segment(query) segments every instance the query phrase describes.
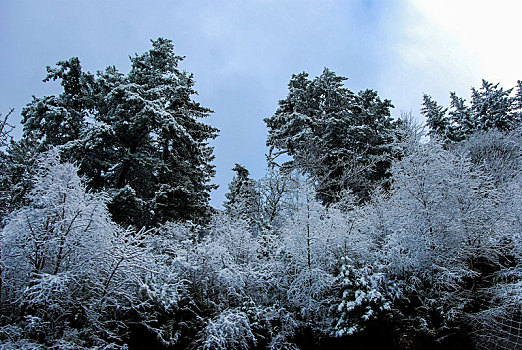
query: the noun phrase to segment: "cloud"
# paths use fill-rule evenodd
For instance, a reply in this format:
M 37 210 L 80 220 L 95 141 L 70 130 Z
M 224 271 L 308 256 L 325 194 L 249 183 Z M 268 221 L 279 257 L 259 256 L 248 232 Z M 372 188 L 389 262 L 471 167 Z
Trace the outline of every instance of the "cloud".
M 292 74 L 307 71 L 313 77 L 327 67 L 339 74 L 348 77 L 347 86 L 354 91 L 368 88 L 377 89 L 381 97 L 391 99 L 397 108 L 393 113 L 398 116 L 401 110 L 411 111 L 418 117 L 422 93 L 429 93 L 443 104 L 447 103 L 450 89 L 467 98 L 470 87 L 480 84 L 480 79 L 485 78 L 510 88 L 522 75 L 521 54 L 518 48 L 517 16 L 520 12 L 518 2 L 445 1 L 416 1 L 326 0 L 322 1 L 274 0 L 244 1 L 213 1 L 209 0 L 144 2 L 131 0 L 110 2 L 98 0 L 79 3 L 61 0 L 38 2 L 6 0 L 0 2 L 0 13 L 5 14 L 0 24 L 0 60 L 0 113 L 6 113 L 13 106 L 18 114 L 33 94 L 39 96 L 60 92 L 58 83 L 42 83 L 46 65 L 77 55 L 86 70 L 95 71 L 114 64 L 125 73 L 130 67 L 128 55 L 143 52 L 150 47 L 149 39 L 163 36 L 174 40 L 176 52 L 187 57 L 180 67 L 194 73 L 199 102 L 216 112 L 208 121 L 222 130 L 220 137 L 214 142 L 219 190 L 213 194 L 213 205 L 220 205 L 233 174 L 231 169 L 236 162 L 244 164 L 256 178 L 262 176 L 265 169 L 265 127 L 262 119 L 276 112 L 277 101 L 287 96 L 287 84 Z
M 492 1 L 455 1 L 443 0 L 433 1 L 423 0 L 413 2 L 416 7 L 423 13 L 429 16 L 434 25 L 442 30 L 466 50 L 468 54 L 467 58 L 477 65 L 477 73 L 481 73 L 484 79 L 494 82 L 498 82 L 507 87 L 515 85 L 517 79 L 522 79 L 522 50 L 520 44 L 520 15 L 522 11 L 522 2 L 502 0 Z

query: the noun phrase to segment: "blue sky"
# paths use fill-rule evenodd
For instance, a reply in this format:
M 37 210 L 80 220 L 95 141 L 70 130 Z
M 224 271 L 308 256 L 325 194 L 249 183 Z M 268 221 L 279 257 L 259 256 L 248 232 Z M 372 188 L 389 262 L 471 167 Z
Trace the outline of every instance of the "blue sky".
M 516 44 L 520 33 L 516 16 L 520 9 L 516 1 L 454 1 L 371 1 L 367 0 L 335 1 L 286 1 L 282 0 L 234 1 L 97 1 L 55 1 L 3 0 L 0 5 L 0 113 L 5 114 L 11 107 L 15 108 L 14 122 L 19 120 L 20 111 L 33 95 L 40 96 L 59 93 L 58 83 L 42 83 L 45 73 L 45 66 L 73 56 L 79 57 L 85 70 L 93 72 L 114 64 L 125 73 L 130 67 L 128 56 L 149 50 L 151 38 L 164 37 L 174 40 L 176 54 L 187 56 L 181 68 L 194 73 L 199 101 L 216 112 L 206 121 L 222 130 L 219 137 L 214 143 L 217 175 L 214 180 L 221 188 L 213 193 L 212 203 L 217 206 L 223 201 L 235 162 L 245 165 L 256 179 L 261 177 L 265 171 L 266 131 L 263 119 L 273 114 L 277 107 L 277 101 L 286 97 L 288 82 L 292 74 L 304 71 L 315 77 L 326 67 L 350 79 L 345 84 L 353 91 L 368 88 L 376 89 L 381 97 L 391 99 L 395 106 L 393 116 L 399 116 L 401 111 L 410 111 L 418 117 L 422 94 L 427 93 L 446 105 L 450 90 L 468 98 L 470 86 L 479 86 L 482 77 L 510 88 L 522 75 L 522 55 Z

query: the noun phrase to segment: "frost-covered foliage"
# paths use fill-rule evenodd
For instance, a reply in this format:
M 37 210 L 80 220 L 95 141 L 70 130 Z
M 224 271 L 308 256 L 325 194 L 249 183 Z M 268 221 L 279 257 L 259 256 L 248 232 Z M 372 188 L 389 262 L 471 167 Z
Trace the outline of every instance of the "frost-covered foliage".
M 478 307 L 477 312 L 471 313 L 468 317 L 473 326 L 477 339 L 477 347 L 482 349 L 498 347 L 511 348 L 518 348 L 522 343 L 521 331 L 522 327 L 522 194 L 522 180 L 520 168 L 515 175 L 500 183 L 501 193 L 503 199 L 500 205 L 500 209 L 503 215 L 502 220 L 497 224 L 502 233 L 497 252 L 502 255 L 502 263 L 498 271 L 493 274 L 493 282 L 481 289 L 477 301 Z M 493 167 L 493 174 L 502 173 L 506 170 L 505 163 L 500 162 L 499 167 Z M 522 161 L 518 155 L 518 162 Z
M 287 218 L 292 216 L 299 206 L 299 194 L 301 183 L 303 178 L 296 172 L 289 172 L 281 169 L 272 163 L 268 168 L 265 176 L 258 181 L 259 191 L 261 199 L 261 214 L 263 227 L 270 231 L 277 231 L 284 223 Z
M 495 185 L 501 187 L 505 184 L 510 184 L 514 178 L 518 176 L 522 167 L 522 157 L 519 156 L 522 152 L 520 140 L 522 136 L 522 126 L 509 132 L 504 133 L 497 130 L 493 130 L 485 132 L 477 132 L 469 137 L 467 141 L 455 147 L 460 151 L 466 153 L 476 168 L 481 170 L 493 178 Z
M 393 208 L 388 214 L 388 219 L 394 222 L 387 244 L 389 266 L 398 276 L 411 274 L 431 281 L 434 287 L 449 288 L 467 278 L 472 278 L 477 273 L 473 261 L 483 258 L 494 260 L 495 224 L 501 215 L 495 207 L 498 195 L 495 191 L 490 180 L 479 171 L 472 171 L 471 164 L 465 156 L 460 156 L 444 150 L 435 144 L 420 145 L 417 152 L 396 163 L 393 169 L 394 189 L 388 204 Z
M 200 335 L 201 339 L 197 341 L 199 349 L 210 350 L 247 350 L 256 345 L 257 341 L 252 331 L 250 323 L 246 314 L 241 310 L 226 310 L 213 319 L 209 320 L 207 325 Z
M 367 233 L 373 244 L 364 256 L 344 264 L 340 274 L 345 275 L 346 285 L 337 329 L 344 334 L 360 331 L 367 321 L 380 312 L 382 317 L 387 314 L 384 309 L 389 309 L 394 318 L 403 319 L 402 329 L 411 337 L 422 333 L 441 340 L 451 335 L 462 334 L 472 323 L 463 320 L 481 319 L 483 325 L 488 323 L 486 315 L 497 312 L 499 305 L 515 305 L 517 301 L 517 287 L 520 277 L 516 272 L 520 265 L 520 256 L 517 250 L 521 230 L 520 221 L 520 152 L 513 151 L 516 137 L 493 132 L 471 138 L 458 148 L 445 149 L 437 143 L 411 144 L 406 155 L 392 166 L 392 189 L 387 193 L 376 193 L 372 202 L 357 210 L 359 217 L 353 228 Z M 478 154 L 487 155 L 483 148 L 494 147 L 502 149 L 503 161 L 476 161 Z M 498 301 L 486 305 L 481 301 L 492 296 Z M 370 266 L 380 266 L 375 273 Z M 492 142 L 484 144 L 486 139 Z
M 84 184 L 77 174 L 78 167 L 68 163 L 60 163 L 58 152 L 54 150 L 49 152 L 40 160 L 37 173 L 34 178 L 34 187 L 29 196 L 30 204 L 11 214 L 1 234 L 1 295 L 3 307 L 3 329 L 17 326 L 22 330 L 18 339 L 5 338 L 1 341 L 28 342 L 34 341 L 47 347 L 70 348 L 101 346 L 113 343 L 113 348 L 123 345 L 128 329 L 124 322 L 125 314 L 136 308 L 136 306 L 153 298 L 152 292 L 144 295 L 139 290 L 150 289 L 150 280 L 158 279 L 157 275 L 162 272 L 155 269 L 156 259 L 144 245 L 145 233 L 123 230 L 111 221 L 106 207 L 107 195 L 87 192 Z M 161 289 L 171 289 L 177 285 L 178 278 L 169 280 L 164 277 L 161 281 Z
M 2 257 L 7 271 L 14 271 L 19 276 L 12 282 L 27 285 L 32 275 L 47 274 L 56 274 L 68 269 L 81 270 L 84 264 L 89 264 L 88 270 L 98 265 L 96 260 L 85 260 L 82 254 L 98 251 L 108 245 L 108 235 L 102 233 L 112 229 L 104 204 L 107 198 L 100 194 L 86 193 L 80 179 L 76 173 L 78 169 L 71 164 L 60 164 L 55 151 L 40 162 L 39 170 L 34 181 L 35 186 L 29 197 L 31 205 L 13 214 L 3 232 L 2 239 L 4 246 Z M 13 286 L 14 289 L 24 289 L 17 286 Z
M 304 186 L 296 195 L 295 207 L 289 217 L 274 230 L 259 231 L 251 226 L 248 221 L 223 212 L 215 215 L 200 238 L 187 225 L 167 224 L 161 228 L 161 235 L 170 241 L 162 248 L 156 245 L 156 250 L 165 252 L 176 266 L 179 275 L 185 277 L 186 295 L 201 309 L 213 316 L 202 316 L 201 311 L 193 309 L 207 323 L 203 329 L 200 322 L 193 323 L 194 329 L 198 330 L 197 342 L 191 345 L 214 347 L 241 346 L 225 342 L 223 332 L 232 332 L 233 328 L 226 326 L 235 322 L 248 334 L 250 326 L 254 338 L 244 337 L 274 349 L 294 348 L 293 342 L 298 333 L 307 329 L 328 336 L 332 322 L 331 309 L 339 300 L 340 287 L 337 281 L 339 258 L 347 254 L 353 257 L 372 244 L 370 240 L 350 229 L 355 217 L 335 207 L 326 208 L 316 200 L 312 187 Z M 248 316 L 248 321 L 240 316 L 239 309 Z M 226 310 L 235 310 L 233 314 L 228 314 Z
M 259 231 L 263 227 L 261 207 L 261 197 L 258 188 L 259 187 L 256 181 L 249 177 L 250 174 L 248 170 L 240 164 L 236 164 L 232 170 L 236 172 L 235 176 L 229 185 L 229 192 L 225 194 L 226 200 L 224 203 L 225 210 L 229 216 L 239 218 L 246 220 L 253 229 Z
M 500 233 L 496 226 L 502 214 L 498 209 L 498 194 L 489 178 L 479 171 L 473 171 L 471 163 L 466 157 L 442 149 L 439 145 L 432 143 L 418 146 L 418 150 L 394 165 L 393 170 L 394 188 L 389 199 L 384 203 L 391 209 L 386 212 L 388 233 L 384 249 L 386 267 L 391 279 L 397 278 L 405 283 L 406 293 L 411 300 L 420 300 L 416 313 L 417 320 L 414 326 L 432 333 L 441 337 L 453 327 L 457 333 L 461 327 L 456 321 L 471 304 L 470 292 L 481 284 L 489 266 L 496 267 L 499 263 L 498 245 Z
M 304 186 L 300 193 L 301 199 L 300 207 L 294 214 L 280 229 L 281 245 L 279 249 L 279 257 L 283 271 L 279 272 L 282 285 L 286 291 L 286 297 L 290 307 L 295 310 L 299 310 L 300 317 L 306 320 L 314 319 L 317 324 L 328 321 L 328 314 L 334 292 L 337 287 L 336 278 L 339 259 L 349 250 L 363 249 L 364 238 L 350 231 L 351 217 L 334 207 L 326 208 L 315 199 L 315 195 L 311 186 Z
M 309 175 L 316 182 L 318 195 L 326 203 L 338 202 L 344 190 L 349 189 L 354 193 L 366 199 L 375 185 L 375 182 L 387 177 L 387 171 L 390 165 L 394 125 L 390 115 L 391 101 L 381 99 L 375 91 L 367 89 L 356 94 L 343 86 L 344 78 L 325 68 L 320 76 L 310 80 L 307 73 L 294 74 L 288 85 L 289 92 L 287 97 L 279 102 L 279 107 L 273 116 L 265 119 L 269 132 L 266 144 L 277 150 L 270 155 L 286 154 L 293 158 L 285 163 L 285 167 L 298 170 Z
M 358 268 L 353 265 L 353 261 L 349 258 L 343 256 L 340 275 L 343 290 L 342 301 L 337 308 L 337 311 L 340 315 L 334 330 L 336 336 L 351 335 L 363 331 L 367 323 L 373 320 L 392 316 L 391 311 L 393 300 L 396 297 L 400 296 L 400 289 L 388 282 L 384 273 L 376 271 L 372 266 L 362 266 Z
M 11 135 L 10 135 L 14 128 L 8 123 L 8 119 L 14 110 L 12 108 L 3 118 L 0 113 L 0 228 L 4 217 L 9 211 L 9 202 L 11 182 L 10 176 L 11 165 L 8 156 L 5 151 L 7 146 L 11 140 Z
M 120 73 L 113 65 L 94 75 L 82 71 L 78 57 L 58 62 L 55 68 L 47 67 L 48 74 L 45 81 L 59 80 L 64 90 L 60 95 L 33 99 L 22 112 L 24 129 L 23 140 L 36 143 L 38 152 L 54 146 L 62 146 L 62 159 L 77 162 L 90 188 L 105 191 L 111 196 L 109 209 L 115 222 L 137 227 L 158 225 L 169 220 L 180 220 L 205 221 L 210 213 L 209 203 L 210 191 L 215 186 L 208 183 L 214 174 L 212 148 L 207 141 L 216 137 L 218 130 L 201 122 L 200 119 L 210 115 L 211 110 L 202 106 L 191 98 L 195 93 L 193 76 L 177 67 L 184 57 L 175 55 L 171 40 L 161 38 L 152 41 L 152 48 L 147 52 L 131 57 L 131 70 L 127 75 Z
M 6 123 L 0 125 L 0 201 L 3 219 L 0 237 L 0 347 L 10 349 L 234 349 L 375 348 L 373 339 L 382 340 L 381 348 L 453 348 L 472 344 L 477 348 L 519 348 L 522 343 L 522 156 L 521 149 L 522 81 L 515 94 L 485 82 L 480 90 L 473 89 L 471 105 L 453 93 L 447 110 L 425 95 L 424 110 L 433 137 L 427 143 L 422 128 L 407 115 L 394 122 L 390 116 L 391 103 L 370 90 L 355 94 L 343 86 L 344 79 L 327 70 L 311 81 L 305 72 L 292 77 L 287 98 L 281 101 L 275 115 L 267 119 L 270 151 L 267 175 L 255 181 L 246 169 L 237 163 L 224 210 L 209 208 L 212 149 L 207 143 L 218 131 L 198 121 L 212 112 L 194 101 L 193 76 L 177 68 L 183 57 L 175 56 L 171 41 L 158 38 L 149 52 L 131 57 L 131 71 L 125 75 L 110 67 L 96 75 L 82 72 L 79 60 L 74 58 L 48 69 L 47 80 L 61 80 L 63 94 L 34 99 L 23 111 L 24 137 L 7 145 Z M 283 153 L 292 158 L 279 166 L 274 160 Z
M 470 135 L 478 131 L 485 131 L 493 129 L 504 131 L 517 129 L 522 121 L 522 82 L 518 80 L 516 94 L 512 95 L 513 88 L 505 90 L 503 88 L 483 80 L 480 89 L 473 88 L 469 106 L 463 98 L 457 96 L 453 91 L 450 95 L 450 108 L 443 108 L 428 95 L 423 96 L 424 101 L 422 112 L 426 118 L 432 136 L 440 138 L 445 142 L 458 142 L 464 140 Z
M 260 264 L 258 257 L 259 247 L 257 239 L 253 235 L 248 222 L 225 216 L 216 216 L 210 224 L 210 230 L 207 236 L 197 248 L 197 254 L 198 264 L 205 273 L 205 280 L 200 282 L 205 296 L 212 302 L 225 302 L 229 305 L 239 306 L 246 296 L 256 292 L 266 279 L 267 267 Z

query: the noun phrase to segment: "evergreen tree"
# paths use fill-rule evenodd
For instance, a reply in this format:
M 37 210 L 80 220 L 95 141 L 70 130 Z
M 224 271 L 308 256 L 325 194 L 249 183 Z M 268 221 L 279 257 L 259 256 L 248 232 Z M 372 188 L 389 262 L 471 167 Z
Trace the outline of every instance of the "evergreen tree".
M 513 99 L 513 110 L 516 117 L 516 120 L 521 121 L 522 121 L 522 81 L 518 79 L 517 83 L 517 87 L 515 95 Z
M 450 117 L 453 122 L 452 124 L 448 126 L 448 137 L 451 137 L 453 141 L 458 141 L 464 139 L 467 135 L 471 133 L 477 128 L 476 121 L 472 116 L 472 112 L 465 104 L 465 100 L 457 96 L 455 92 L 451 92 L 450 95 L 451 102 L 450 103 L 450 109 L 449 113 Z
M 79 58 L 74 57 L 66 61 L 59 61 L 56 68 L 47 67 L 47 75 L 43 82 L 54 80 L 60 80 L 64 92 L 58 96 L 46 96 L 42 98 L 33 97 L 32 101 L 22 110 L 22 122 L 24 126 L 24 137 L 34 139 L 41 144 L 42 149 L 64 144 L 79 139 L 85 126 L 87 113 L 92 104 L 87 102 L 90 98 L 93 81 L 93 76 L 82 72 Z
M 210 212 L 209 202 L 211 189 L 216 187 L 208 183 L 214 174 L 212 147 L 208 145 L 208 140 L 216 137 L 218 130 L 199 121 L 213 112 L 191 99 L 195 93 L 193 75 L 179 69 L 178 65 L 184 58 L 175 54 L 171 40 L 160 38 L 152 42 L 152 49 L 143 54 L 131 57 L 132 66 L 129 75 L 122 74 L 114 67 L 109 67 L 95 76 L 82 72 L 80 63 L 77 58 L 59 62 L 56 68 L 47 68 L 48 74 L 45 81 L 59 79 L 63 88 L 62 95 L 34 99 L 23 111 L 24 138 L 37 140 L 43 150 L 53 146 L 62 146 L 64 158 L 79 163 L 81 173 L 87 176 L 89 187 L 108 191 L 112 198 L 109 207 L 113 218 L 119 223 L 140 226 L 148 226 L 172 220 L 206 220 Z
M 482 79 L 482 87 L 478 90 L 472 87 L 472 93 L 471 108 L 475 116 L 476 120 L 480 125 L 480 129 L 487 130 L 491 128 L 495 128 L 501 130 L 511 130 L 516 123 L 516 115 L 512 113 L 512 108 L 513 100 L 510 96 L 513 89 L 504 90 L 503 88 L 498 88 L 498 83 L 494 85 Z
M 445 115 L 448 110 L 439 105 L 428 95 L 423 96 L 424 101 L 421 113 L 426 117 L 427 123 L 431 130 L 430 135 L 438 135 L 444 142 L 459 142 L 467 138 L 472 134 L 478 131 L 486 131 L 492 129 L 503 131 L 513 130 L 520 126 L 522 121 L 522 82 L 517 83 L 517 92 L 514 97 L 510 96 L 513 89 L 503 89 L 484 80 L 480 89 L 472 88 L 472 95 L 469 107 L 465 104 L 465 100 L 454 93 L 450 93 L 450 106 L 449 115 Z
M 447 116 L 446 117 L 447 108 L 444 108 L 434 101 L 430 95 L 424 94 L 423 97 L 423 106 L 420 112 L 425 116 L 427 124 L 430 129 L 430 135 L 437 135 L 443 138 L 445 138 L 448 132 L 449 126 L 449 120 Z
M 321 75 L 312 80 L 308 79 L 308 74 L 304 72 L 293 76 L 289 84 L 289 93 L 286 99 L 279 101 L 279 107 L 273 116 L 265 119 L 269 131 L 267 145 L 280 151 L 274 155 L 284 153 L 294 158 L 284 165 L 292 169 L 297 169 L 311 176 L 317 183 L 317 191 L 320 198 L 327 203 L 336 202 L 343 190 L 349 189 L 366 199 L 376 182 L 386 177 L 390 161 L 389 153 L 393 139 L 394 124 L 390 116 L 390 110 L 393 106 L 389 100 L 381 100 L 375 91 L 369 90 L 361 91 L 357 95 L 342 85 L 346 78 L 338 76 L 326 68 Z
M 224 206 L 227 213 L 232 217 L 244 219 L 252 226 L 260 223 L 260 197 L 255 180 L 254 180 L 249 177 L 250 173 L 244 166 L 236 163 L 235 167 L 231 169 L 237 173 L 229 185 L 229 193 L 225 194 L 226 200 Z

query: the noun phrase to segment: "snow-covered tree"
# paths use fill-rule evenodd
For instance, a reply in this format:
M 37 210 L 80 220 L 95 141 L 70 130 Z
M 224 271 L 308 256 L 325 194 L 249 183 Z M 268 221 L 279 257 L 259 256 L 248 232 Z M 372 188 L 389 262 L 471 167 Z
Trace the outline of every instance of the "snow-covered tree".
M 520 230 L 520 170 L 519 132 L 504 133 L 497 130 L 477 132 L 453 147 L 445 147 L 435 142 L 425 143 L 409 142 L 404 156 L 392 166 L 392 189 L 388 192 L 375 193 L 371 201 L 365 205 L 354 209 L 353 231 L 362 232 L 371 242 L 361 255 L 349 255 L 341 265 L 341 274 L 344 280 L 342 301 L 339 305 L 339 317 L 336 329 L 339 335 L 362 331 L 366 325 L 384 321 L 390 316 L 394 331 L 420 343 L 430 338 L 444 346 L 460 337 L 469 342 L 474 338 L 483 344 L 514 344 L 519 341 L 517 326 L 505 328 L 506 320 L 519 320 L 519 308 L 502 305 L 515 305 L 519 297 L 520 263 L 518 249 Z M 473 328 L 473 333 L 465 333 Z
M 229 186 L 229 192 L 225 194 L 226 200 L 224 203 L 225 210 L 227 214 L 235 218 L 240 218 L 249 222 L 250 226 L 254 229 L 260 229 L 262 224 L 261 220 L 260 195 L 258 191 L 258 186 L 255 180 L 249 177 L 249 171 L 243 166 L 237 163 L 233 169 L 236 173 Z
M 7 147 L 3 157 L 2 181 L 1 185 L 2 189 L 1 205 L 5 215 L 28 204 L 28 195 L 33 187 L 33 183 L 32 179 L 36 171 L 36 162 L 40 155 L 38 151 L 39 145 L 36 141 L 23 138 L 17 141 L 11 140 Z
M 492 128 L 503 130 L 509 130 L 519 125 L 520 121 L 513 111 L 513 99 L 510 95 L 513 89 L 504 90 L 502 87 L 498 87 L 498 83 L 494 85 L 482 79 L 482 86 L 478 89 L 472 88 L 471 108 L 477 122 L 482 130 L 488 130 Z
M 307 73 L 294 74 L 289 84 L 289 95 L 283 100 L 279 101 L 279 107 L 273 116 L 265 119 L 269 132 L 266 144 L 277 150 L 270 155 L 286 154 L 293 158 L 284 165 L 310 175 L 317 184 L 317 193 L 324 202 L 329 203 L 336 202 L 345 189 L 350 189 L 362 198 L 366 198 L 374 186 L 375 182 L 384 179 L 390 163 L 389 151 L 392 142 L 394 125 L 390 116 L 391 101 L 387 100 L 382 101 L 375 91 L 369 90 L 362 91 L 356 94 L 343 86 L 344 77 L 337 76 L 334 72 L 324 68 L 323 74 L 310 81 Z
M 105 251 L 109 248 L 115 229 L 110 220 L 104 204 L 106 198 L 101 194 L 97 195 L 86 193 L 80 179 L 76 173 L 78 169 L 69 163 L 59 164 L 57 152 L 52 152 L 41 161 L 34 179 L 34 187 L 29 196 L 30 205 L 12 213 L 2 232 L 2 298 L 4 305 L 10 305 L 15 314 L 33 324 L 38 323 L 43 330 L 58 332 L 49 335 L 49 339 L 63 331 L 63 327 L 68 323 L 78 323 L 81 319 L 90 317 L 89 312 L 95 310 L 83 309 L 77 302 L 82 298 L 92 298 L 91 293 L 102 293 L 102 289 L 86 291 L 82 290 L 90 282 L 100 282 L 99 288 L 103 286 L 102 281 L 96 281 L 107 264 Z M 21 303 L 21 309 L 15 307 Z
M 260 300 L 264 298 L 262 290 L 270 273 L 268 265 L 262 263 L 259 259 L 260 246 L 258 241 L 246 220 L 231 217 L 225 214 L 216 214 L 209 224 L 209 231 L 207 235 L 197 247 L 195 254 L 196 263 L 199 267 L 200 279 L 197 283 L 199 289 L 198 294 L 204 298 L 204 303 L 223 305 L 230 307 L 239 307 L 244 300 L 250 298 Z
M 513 89 L 504 90 L 503 88 L 483 80 L 480 89 L 472 88 L 471 102 L 469 106 L 465 104 L 465 100 L 457 95 L 453 91 L 450 95 L 450 108 L 446 109 L 439 105 L 428 95 L 424 95 L 423 107 L 421 113 L 425 116 L 432 135 L 438 135 L 445 142 L 458 142 L 464 140 L 470 135 L 478 131 L 486 131 L 492 129 L 496 129 L 502 131 L 508 131 L 520 127 L 522 121 L 520 109 L 521 93 L 522 85 L 518 82 L 516 96 L 511 96 Z M 448 115 L 445 114 L 449 111 Z
M 502 214 L 495 226 L 499 234 L 496 252 L 499 257 L 499 267 L 490 273 L 489 282 L 476 292 L 476 302 L 477 306 L 468 316 L 467 320 L 472 324 L 474 333 L 476 337 L 476 347 L 482 349 L 498 347 L 511 348 L 518 348 L 522 342 L 522 310 L 520 306 L 522 298 L 522 186 L 521 168 L 522 155 L 520 151 L 521 139 L 520 130 L 510 133 L 503 133 L 496 131 L 489 131 L 475 135 L 468 140 L 464 148 L 479 168 L 493 176 L 500 198 L 497 210 Z
M 4 149 L 7 145 L 10 138 L 10 134 L 14 128 L 13 126 L 8 123 L 8 120 L 12 113 L 13 113 L 14 109 L 11 109 L 4 117 L 3 115 L 3 119 L 0 119 L 0 150 L 4 150 Z M 2 114 L 0 114 L 0 117 L 2 117 Z
M 461 322 L 467 311 L 474 306 L 474 294 L 487 283 L 491 272 L 500 268 L 503 254 L 499 250 L 499 245 L 502 240 L 502 231 L 498 225 L 503 213 L 499 209 L 500 197 L 491 178 L 474 167 L 466 155 L 443 149 L 441 145 L 433 143 L 419 144 L 417 150 L 395 164 L 392 169 L 393 177 L 393 188 L 389 197 L 381 203 L 384 213 L 383 232 L 384 241 L 382 262 L 389 281 L 396 281 L 404 298 L 397 305 L 400 315 L 407 307 L 409 320 L 405 324 L 409 325 L 411 334 L 422 333 L 438 339 L 460 332 L 467 325 Z
M 111 196 L 110 211 L 117 222 L 138 227 L 154 225 L 170 220 L 182 220 L 205 221 L 209 214 L 210 190 L 216 186 L 208 184 L 214 173 L 211 163 L 213 156 L 208 140 L 217 137 L 217 129 L 198 121 L 212 112 L 192 99 L 195 93 L 193 75 L 177 68 L 183 57 L 175 55 L 172 42 L 161 38 L 151 42 L 154 48 L 143 54 L 132 57 L 131 71 L 125 76 L 112 66 L 94 76 L 83 72 L 77 58 L 59 62 L 56 68 L 48 68 L 47 80 L 60 79 L 63 89 L 62 95 L 36 98 L 23 110 L 24 138 L 36 140 L 42 149 L 60 145 L 63 149 L 62 158 L 77 162 L 83 175 L 87 176 L 89 187 L 107 191 Z
M 86 119 L 88 112 L 91 107 L 89 99 L 92 99 L 93 76 L 83 72 L 78 58 L 74 57 L 68 60 L 58 62 L 56 68 L 47 67 L 47 76 L 43 81 L 60 80 L 64 92 L 58 96 L 46 96 L 42 98 L 37 98 L 33 96 L 33 100 L 22 110 L 22 122 L 24 126 L 24 137 L 36 140 L 44 150 L 50 147 L 67 144 L 80 138 L 86 123 Z
M 342 299 L 341 303 L 337 306 L 337 311 L 340 315 L 334 328 L 334 334 L 339 337 L 347 335 L 352 335 L 364 331 L 369 322 L 383 318 L 392 318 L 391 312 L 393 300 L 393 286 L 388 285 L 385 274 L 381 271 L 375 271 L 374 266 L 370 265 L 355 266 L 353 260 L 347 257 L 343 257 L 341 261 L 341 269 L 340 278 L 343 290 Z
M 287 221 L 280 229 L 281 244 L 278 259 L 282 262 L 277 273 L 279 277 L 281 286 L 286 294 L 285 298 L 290 310 L 295 310 L 297 318 L 311 323 L 305 326 L 318 327 L 324 331 L 329 323 L 329 310 L 336 297 L 338 266 L 341 257 L 345 255 L 351 255 L 360 250 L 367 249 L 368 240 L 358 233 L 351 230 L 354 218 L 350 215 L 332 206 L 327 208 L 317 201 L 311 187 L 307 186 L 300 191 L 300 208 Z
M 394 217 L 395 221 L 394 233 L 390 235 L 388 244 L 391 267 L 395 266 L 397 273 L 412 273 L 433 283 L 441 288 L 452 288 L 466 277 L 473 278 L 478 272 L 473 262 L 479 259 L 495 259 L 491 254 L 494 249 L 491 244 L 494 233 L 492 227 L 499 214 L 495 209 L 496 194 L 489 178 L 479 172 L 474 172 L 468 159 L 443 150 L 437 144 L 419 145 L 419 151 L 394 165 L 394 191 L 390 201 L 394 209 L 390 216 Z
M 8 123 L 8 119 L 15 109 L 11 109 L 0 121 L 0 209 L 0 227 L 2 226 L 2 222 L 4 217 L 9 211 L 11 179 L 9 175 L 11 167 L 8 155 L 5 152 L 7 146 L 10 140 L 10 134 L 14 128 Z M 1 113 L 0 117 L 2 117 Z
M 424 94 L 423 97 L 423 106 L 420 112 L 425 116 L 427 124 L 430 129 L 430 135 L 438 135 L 439 137 L 446 138 L 449 131 L 450 122 L 447 116 L 446 117 L 447 108 L 444 108 L 434 101 L 430 95 Z
M 28 196 L 29 204 L 10 215 L 0 235 L 2 251 L 0 256 L 1 278 L 2 319 L 0 326 L 2 335 L 6 329 L 20 329 L 19 335 L 13 338 L 2 336 L 1 340 L 14 346 L 31 340 L 45 347 L 70 348 L 100 346 L 112 343 L 114 348 L 122 347 L 129 330 L 123 321 L 128 313 L 135 313 L 150 297 L 144 298 L 140 292 L 140 286 L 146 285 L 146 281 L 156 275 L 157 262 L 145 246 L 146 233 L 123 230 L 112 222 L 105 204 L 109 198 L 104 194 L 87 192 L 84 184 L 77 174 L 78 168 L 70 163 L 60 163 L 58 152 L 53 150 L 43 155 L 38 164 L 33 188 Z M 176 278 L 167 285 L 176 286 Z
M 501 187 L 509 183 L 518 176 L 522 167 L 521 147 L 522 127 L 509 132 L 502 132 L 498 130 L 482 131 L 469 136 L 467 140 L 458 146 L 457 150 L 467 155 L 475 167 L 486 173 L 493 178 L 496 186 Z

